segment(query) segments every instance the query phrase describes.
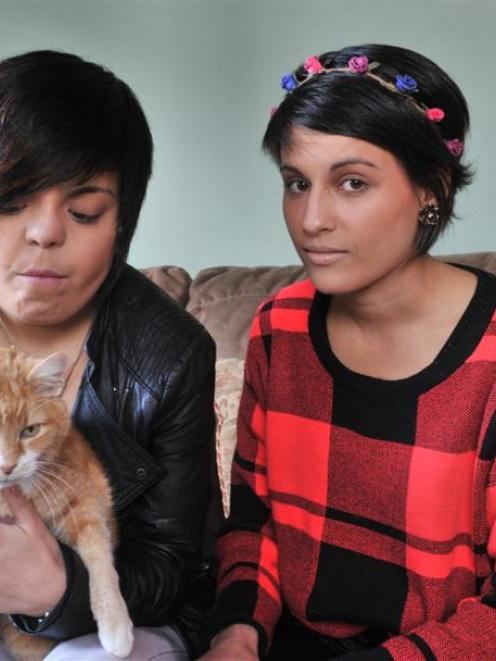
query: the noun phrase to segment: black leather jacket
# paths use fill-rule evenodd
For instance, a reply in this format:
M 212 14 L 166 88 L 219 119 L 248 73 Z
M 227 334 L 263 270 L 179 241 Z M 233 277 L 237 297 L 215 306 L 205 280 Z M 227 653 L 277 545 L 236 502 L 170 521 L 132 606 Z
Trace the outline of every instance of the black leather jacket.
M 122 589 L 135 626 L 174 623 L 191 643 L 193 653 L 197 652 L 196 635 L 201 627 L 203 615 L 198 596 L 200 582 L 204 580 L 200 546 L 210 494 L 210 467 L 214 422 L 213 404 L 215 344 L 201 325 L 139 272 L 127 265 L 112 292 L 101 304 L 87 344 L 88 363 L 73 410 L 73 421 L 85 435 L 102 461 L 111 482 L 119 528 L 119 541 L 116 551 L 116 562 Z M 63 545 L 68 581 L 67 591 L 60 603 L 44 621 L 14 615 L 13 622 L 27 633 L 40 633 L 59 641 L 96 630 L 89 606 L 87 572 L 78 556 Z

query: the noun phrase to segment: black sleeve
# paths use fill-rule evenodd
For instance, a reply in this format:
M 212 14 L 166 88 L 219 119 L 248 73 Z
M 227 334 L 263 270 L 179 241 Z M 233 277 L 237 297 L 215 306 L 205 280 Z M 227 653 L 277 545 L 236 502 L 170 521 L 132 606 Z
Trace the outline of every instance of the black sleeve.
M 215 371 L 215 345 L 209 335 L 202 329 L 191 341 L 176 365 L 164 390 L 165 394 L 154 426 L 152 444 L 154 458 L 164 470 L 165 477 L 127 507 L 124 516 L 119 521 L 119 541 L 115 555 L 122 591 L 135 626 L 166 624 L 178 612 L 192 591 L 202 563 L 201 544 L 211 487 L 210 468 L 215 421 L 213 403 Z M 68 580 L 66 593 L 47 618 L 40 620 L 17 615 L 10 617 L 14 625 L 26 632 L 61 640 L 85 634 L 96 629 L 89 606 L 88 573 L 76 552 L 62 545 Z
M 166 623 L 184 602 L 191 590 L 202 561 L 201 544 L 211 489 L 210 465 L 215 424 L 213 399 L 215 375 L 215 345 L 205 331 L 183 359 L 180 372 L 176 377 L 172 393 L 170 385 L 154 430 L 154 457 L 167 471 L 167 476 L 134 503 L 128 519 L 120 530 L 121 542 L 117 550 L 116 559 L 124 596 L 129 606 L 132 619 L 136 625 L 158 625 Z

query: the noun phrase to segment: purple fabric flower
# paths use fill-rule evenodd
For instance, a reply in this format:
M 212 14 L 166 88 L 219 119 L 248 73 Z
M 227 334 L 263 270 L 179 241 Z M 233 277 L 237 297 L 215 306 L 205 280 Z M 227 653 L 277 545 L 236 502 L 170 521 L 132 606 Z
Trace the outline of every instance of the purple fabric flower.
M 463 142 L 456 138 L 454 139 L 446 140 L 445 143 L 447 147 L 450 151 L 455 157 L 459 157 L 463 153 L 464 147 Z
M 297 87 L 297 82 L 294 77 L 293 74 L 285 74 L 281 79 L 281 88 L 289 92 L 290 91 Z
M 418 86 L 417 82 L 413 77 L 406 75 L 397 75 L 395 81 L 395 86 L 398 91 L 403 92 L 414 92 L 418 91 Z
M 353 56 L 348 62 L 348 66 L 353 72 L 358 73 L 365 73 L 368 71 L 369 63 L 367 56 Z

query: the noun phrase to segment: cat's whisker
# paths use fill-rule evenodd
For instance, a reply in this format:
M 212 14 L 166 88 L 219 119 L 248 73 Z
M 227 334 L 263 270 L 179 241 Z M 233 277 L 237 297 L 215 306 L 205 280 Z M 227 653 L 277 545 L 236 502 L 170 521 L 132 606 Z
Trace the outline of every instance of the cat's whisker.
M 54 456 L 48 455 L 42 455 L 37 459 L 42 463 L 51 464 L 65 467 L 64 463 Z
M 55 521 L 56 514 L 48 495 L 43 487 L 43 485 L 39 485 L 38 482 L 41 482 L 43 478 L 41 475 L 36 475 L 32 481 L 33 491 L 41 495 L 45 502 L 49 511 L 50 517 L 52 521 Z
M 72 475 L 72 471 L 61 461 L 55 458 L 51 458 L 39 457 L 37 460 L 37 464 L 45 466 L 52 467 L 60 472 L 70 472 Z
M 72 518 L 76 529 L 79 527 L 77 518 L 74 512 L 69 499 L 65 493 L 56 489 L 56 487 L 47 475 L 42 472 L 44 471 L 39 471 L 37 475 L 38 479 L 42 482 L 42 487 L 39 491 L 47 503 L 48 504 L 47 498 L 52 494 L 47 493 L 47 489 L 51 489 L 55 497 L 52 496 L 52 500 L 59 509 L 62 508 L 66 509 Z M 55 520 L 55 514 L 53 514 L 53 520 Z M 50 507 L 52 513 L 55 511 Z M 59 500 L 63 497 L 63 501 Z
M 59 472 L 66 472 L 73 473 L 63 462 L 55 458 L 43 456 L 39 456 L 36 461 L 37 461 L 37 465 L 53 468 L 55 470 Z
M 50 478 L 56 479 L 67 488 L 67 490 L 71 492 L 76 493 L 77 489 L 76 485 L 70 482 L 61 476 L 59 471 L 53 471 L 46 467 L 42 465 L 38 464 L 38 472 L 41 473 Z
M 54 471 L 57 475 L 64 476 L 68 477 L 70 484 L 74 478 L 74 472 L 62 465 L 50 462 L 41 461 L 37 461 L 37 470 L 41 470 L 39 469 Z
M 34 483 L 38 491 L 38 493 L 42 493 L 42 495 L 50 498 L 51 502 L 56 508 L 60 508 L 60 498 L 65 496 L 63 494 L 59 493 L 52 481 L 45 475 L 39 472 L 34 476 L 35 478 Z
M 38 457 L 36 461 L 38 465 L 50 467 L 56 470 L 70 471 L 70 469 L 62 463 L 55 460 L 43 458 L 44 457 Z

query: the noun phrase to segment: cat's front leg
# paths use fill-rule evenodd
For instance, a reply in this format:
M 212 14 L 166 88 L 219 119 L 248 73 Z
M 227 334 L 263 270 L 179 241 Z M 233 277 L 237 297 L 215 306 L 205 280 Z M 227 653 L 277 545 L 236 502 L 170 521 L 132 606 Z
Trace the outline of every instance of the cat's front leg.
M 107 525 L 100 521 L 92 521 L 85 524 L 78 530 L 75 548 L 80 555 L 89 572 L 90 596 L 92 612 L 98 626 L 98 635 L 103 648 L 108 652 L 125 659 L 131 652 L 134 640 L 133 631 L 133 625 L 128 613 L 128 609 L 120 591 L 118 575 L 113 564 L 113 555 L 109 529 Z

